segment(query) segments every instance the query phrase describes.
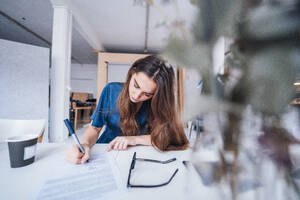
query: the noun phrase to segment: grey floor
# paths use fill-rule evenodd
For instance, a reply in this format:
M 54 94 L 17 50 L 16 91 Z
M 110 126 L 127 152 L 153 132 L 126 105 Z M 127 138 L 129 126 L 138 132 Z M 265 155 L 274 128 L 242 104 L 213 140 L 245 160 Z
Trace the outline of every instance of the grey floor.
M 85 124 L 75 131 L 76 134 L 79 140 L 81 140 L 81 138 L 84 132 L 87 128 L 89 124 L 88 122 L 87 124 Z M 74 139 L 70 136 L 65 140 L 65 143 L 74 143 Z

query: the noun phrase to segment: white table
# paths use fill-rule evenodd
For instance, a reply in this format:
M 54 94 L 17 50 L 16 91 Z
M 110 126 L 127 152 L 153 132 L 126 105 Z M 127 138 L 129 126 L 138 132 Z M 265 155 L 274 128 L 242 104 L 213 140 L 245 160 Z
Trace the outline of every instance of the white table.
M 137 158 L 146 158 L 160 160 L 166 160 L 174 157 L 178 158 L 175 162 L 164 165 L 157 164 L 157 167 L 149 170 L 149 163 L 137 161 L 135 169 L 132 172 L 132 178 L 141 184 L 148 184 L 153 180 L 161 179 L 156 183 L 161 183 L 165 181 L 169 178 L 176 168 L 180 169 L 171 183 L 165 186 L 156 188 L 130 188 L 123 194 L 113 199 L 119 200 L 139 200 L 170 199 L 174 200 L 179 199 L 185 199 L 189 200 L 196 199 L 223 199 L 215 187 L 211 187 L 204 186 L 197 175 L 191 174 L 187 177 L 187 170 L 182 163 L 183 160 L 189 160 L 190 150 L 182 151 L 160 152 L 151 147 L 141 146 L 131 147 L 126 151 L 111 151 L 109 154 L 113 157 L 116 162 L 117 167 L 120 171 L 121 177 L 124 184 L 123 187 L 126 188 L 127 179 L 130 165 L 134 151 L 137 152 Z M 50 175 L 55 172 L 53 166 L 57 159 L 64 159 L 66 151 L 70 144 L 56 143 L 46 143 L 38 144 L 36 157 L 34 164 L 19 168 L 10 168 L 8 148 L 6 143 L 0 143 L 0 200 L 26 200 L 32 198 L 32 194 L 38 192 L 41 188 L 44 180 Z M 257 199 L 254 192 L 250 192 L 242 193 L 241 199 Z M 103 144 L 96 144 L 91 151 L 105 151 L 107 145 Z
M 62 159 L 65 155 L 66 151 L 70 144 L 56 143 L 44 143 L 38 144 L 36 157 L 34 164 L 19 168 L 10 168 L 8 148 L 6 143 L 0 143 L 0 200 L 15 200 L 28 199 L 35 192 L 40 189 L 42 182 L 41 180 L 53 173 L 51 165 L 57 159 Z M 133 152 L 137 152 L 137 157 L 150 158 L 160 160 L 166 160 L 174 157 L 178 158 L 174 163 L 162 166 L 163 170 L 167 168 L 167 173 L 166 177 L 170 177 L 177 167 L 179 171 L 169 185 L 157 188 L 129 188 L 127 193 L 116 199 L 179 199 L 184 199 L 186 180 L 186 169 L 182 163 L 183 160 L 188 160 L 190 152 L 189 150 L 183 151 L 159 152 L 152 147 L 140 146 L 130 148 L 126 151 L 111 151 L 110 153 L 114 158 L 119 169 L 124 183 L 127 183 L 129 168 L 132 158 Z M 142 180 L 142 184 L 146 184 L 149 177 L 149 169 L 147 173 L 138 173 L 141 171 L 133 171 L 131 176 L 139 176 L 138 180 Z M 96 144 L 91 151 L 105 151 L 107 144 Z M 150 172 L 151 176 L 159 175 L 159 170 L 157 169 Z M 143 165 L 144 162 L 137 161 L 136 166 Z

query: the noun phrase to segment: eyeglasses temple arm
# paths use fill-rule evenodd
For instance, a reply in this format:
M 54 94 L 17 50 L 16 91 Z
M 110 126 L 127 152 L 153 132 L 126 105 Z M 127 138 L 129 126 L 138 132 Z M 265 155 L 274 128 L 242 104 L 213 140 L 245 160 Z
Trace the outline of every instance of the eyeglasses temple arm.
M 135 159 L 137 160 L 151 162 L 153 162 L 157 163 L 166 164 L 172 162 L 176 160 L 176 158 L 174 158 L 164 161 L 150 159 L 138 158 Z
M 130 180 L 131 174 L 132 168 L 133 170 L 135 165 L 136 159 L 136 152 L 134 152 L 132 160 L 129 171 L 127 182 L 127 187 L 131 186 L 130 185 Z

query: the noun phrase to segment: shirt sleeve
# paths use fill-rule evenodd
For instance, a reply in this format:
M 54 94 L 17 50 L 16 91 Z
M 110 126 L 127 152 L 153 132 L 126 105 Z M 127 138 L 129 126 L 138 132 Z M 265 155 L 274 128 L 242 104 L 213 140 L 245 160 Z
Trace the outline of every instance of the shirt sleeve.
M 109 109 L 109 87 L 107 86 L 105 86 L 102 92 L 96 109 L 90 119 L 92 120 L 92 126 L 97 127 L 101 127 L 106 124 L 107 118 L 107 112 Z

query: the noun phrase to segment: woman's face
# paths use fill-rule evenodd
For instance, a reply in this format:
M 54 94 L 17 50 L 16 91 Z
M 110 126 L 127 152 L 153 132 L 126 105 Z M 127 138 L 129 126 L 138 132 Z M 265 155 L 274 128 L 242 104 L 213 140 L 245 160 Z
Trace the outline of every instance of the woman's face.
M 157 88 L 157 84 L 143 72 L 137 72 L 139 73 L 134 73 L 131 78 L 129 85 L 129 95 L 131 102 L 136 103 L 145 101 L 153 97 L 154 94 Z

